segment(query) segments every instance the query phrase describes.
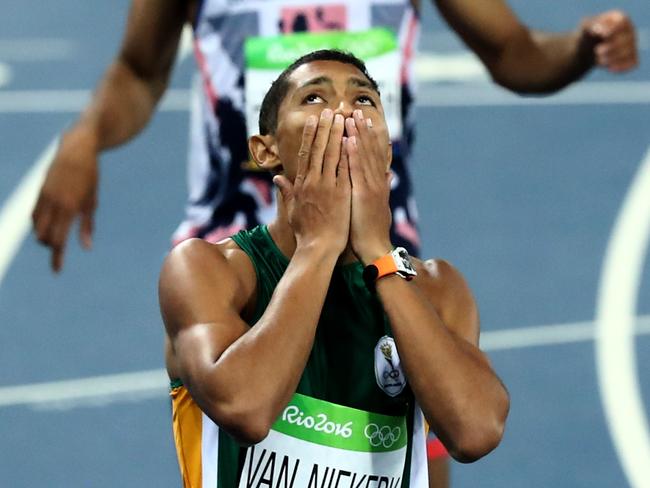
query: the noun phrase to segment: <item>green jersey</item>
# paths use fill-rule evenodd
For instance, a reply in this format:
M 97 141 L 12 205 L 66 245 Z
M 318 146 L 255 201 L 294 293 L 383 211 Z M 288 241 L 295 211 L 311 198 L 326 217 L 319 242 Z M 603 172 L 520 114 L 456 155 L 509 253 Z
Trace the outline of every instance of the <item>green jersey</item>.
M 358 262 L 335 267 L 317 328 L 313 347 L 294 396 L 274 424 L 268 438 L 259 444 L 244 449 L 202 413 L 200 435 L 196 436 L 201 444 L 201 486 L 220 488 L 280 487 L 285 488 L 332 488 L 381 487 L 424 488 L 428 486 L 425 446 L 425 424 L 403 372 L 387 318 L 376 295 L 368 291 L 362 278 L 362 264 Z M 289 263 L 274 243 L 265 225 L 249 231 L 241 231 L 232 238 L 253 262 L 257 277 L 257 300 L 254 313 L 249 322 L 252 327 L 263 314 L 277 285 Z M 188 464 L 186 455 L 176 438 L 178 457 Z M 175 411 L 175 435 L 182 419 L 176 419 L 183 413 Z

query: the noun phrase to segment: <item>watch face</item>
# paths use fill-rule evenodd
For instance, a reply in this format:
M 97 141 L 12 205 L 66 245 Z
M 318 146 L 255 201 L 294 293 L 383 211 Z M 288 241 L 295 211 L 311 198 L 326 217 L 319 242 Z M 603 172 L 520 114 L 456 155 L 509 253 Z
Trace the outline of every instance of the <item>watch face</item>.
M 412 276 L 416 276 L 417 274 L 411 262 L 410 257 L 407 251 L 403 247 L 399 247 L 394 250 L 394 255 L 399 271 L 400 272 L 410 277 Z

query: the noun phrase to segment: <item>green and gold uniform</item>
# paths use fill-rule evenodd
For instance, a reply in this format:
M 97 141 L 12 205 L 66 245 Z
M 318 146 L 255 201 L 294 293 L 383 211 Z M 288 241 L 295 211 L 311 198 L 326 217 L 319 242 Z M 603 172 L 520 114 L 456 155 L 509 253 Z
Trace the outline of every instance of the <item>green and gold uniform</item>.
M 424 419 L 404 376 L 387 318 L 377 297 L 368 291 L 362 279 L 362 266 L 359 262 L 335 267 L 316 333 L 314 344 L 295 394 L 274 424 L 268 437 L 258 445 L 243 448 L 199 410 L 182 384 L 173 381 L 172 386 L 174 436 L 185 487 L 234 488 L 358 488 L 426 488 L 427 484 Z M 231 237 L 251 259 L 257 274 L 257 300 L 255 312 L 249 323 L 252 327 L 263 314 L 289 262 L 273 242 L 265 225 L 241 232 Z

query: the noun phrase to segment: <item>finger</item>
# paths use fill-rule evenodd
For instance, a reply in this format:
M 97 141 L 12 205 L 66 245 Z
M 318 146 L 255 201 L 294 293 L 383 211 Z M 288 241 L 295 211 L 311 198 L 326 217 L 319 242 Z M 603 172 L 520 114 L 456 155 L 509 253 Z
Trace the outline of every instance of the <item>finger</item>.
M 342 140 L 344 129 L 344 117 L 340 114 L 335 114 L 329 137 L 329 139 L 324 156 L 323 169 L 323 175 L 334 178 L 336 174 L 336 170 L 341 156 Z
M 349 184 L 350 182 L 349 166 L 348 151 L 347 153 L 348 138 L 343 136 L 341 143 L 341 148 L 339 161 L 336 174 L 337 176 L 337 184 Z
M 624 61 L 613 63 L 607 66 L 608 70 L 613 73 L 621 73 L 632 69 L 638 66 L 638 59 L 635 55 L 635 57 L 628 59 Z
M 316 134 L 312 148 L 309 166 L 309 174 L 321 175 L 322 171 L 323 161 L 324 154 L 329 140 L 331 127 L 333 122 L 333 111 L 330 109 L 324 109 L 321 113 Z
M 51 267 L 54 272 L 59 273 L 63 266 L 64 258 L 64 254 L 65 250 L 64 247 L 56 247 L 58 248 L 53 248 L 52 252 L 51 261 Z
M 81 213 L 80 228 L 80 235 L 79 233 L 80 240 L 84 248 L 88 250 L 92 248 L 92 236 L 94 228 L 94 208 L 85 211 Z
M 379 183 L 383 177 L 384 173 L 384 165 L 380 165 L 376 157 L 376 140 L 373 135 L 374 131 L 369 127 L 367 119 L 364 118 L 361 110 L 355 110 L 353 114 L 355 120 L 355 124 L 359 132 L 359 136 L 356 140 L 359 148 L 361 165 L 367 181 L 371 181 L 375 183 Z
M 312 115 L 307 118 L 304 126 L 301 144 L 298 154 L 297 176 L 304 178 L 308 170 L 312 146 L 316 132 L 317 122 L 318 120 L 316 116 Z
M 358 132 L 357 143 L 361 151 L 371 151 L 370 142 L 368 139 L 369 137 L 369 131 L 367 123 L 365 119 L 361 110 L 358 109 L 353 112 L 353 116 L 356 128 Z
M 589 20 L 589 32 L 604 39 L 608 38 L 625 29 L 631 29 L 631 23 L 626 15 L 620 11 L 609 11 L 594 17 Z
M 289 180 L 289 179 L 282 175 L 277 175 L 273 177 L 274 184 L 279 188 L 283 201 L 286 203 L 290 202 L 293 197 L 293 186 Z
M 51 267 L 53 271 L 58 273 L 61 269 L 63 265 L 63 260 L 68 233 L 74 214 L 60 208 L 51 212 L 51 220 L 49 224 L 45 235 L 43 236 L 42 241 L 45 245 L 51 248 Z
M 596 54 L 596 61 L 598 65 L 603 67 L 610 68 L 614 65 L 621 64 L 630 63 L 634 64 L 636 57 L 636 50 L 631 48 L 609 53 L 610 54 Z
M 377 168 L 378 174 L 383 176 L 388 170 L 389 165 L 387 159 L 386 147 L 385 146 L 380 139 L 379 132 L 373 129 L 372 119 L 366 119 L 366 123 L 369 129 L 371 144 L 374 156 L 378 162 L 382 162 Z
M 360 160 L 359 159 L 359 150 L 357 140 L 357 136 L 353 136 L 348 138 L 346 146 L 346 149 L 348 157 L 349 170 L 352 187 L 359 187 L 365 183 L 365 175 L 362 169 Z
M 614 37 L 608 40 L 599 42 L 595 47 L 595 51 L 598 56 L 608 56 L 625 51 L 631 50 L 635 50 L 635 39 L 633 35 L 625 33 Z
M 386 173 L 386 182 L 388 187 L 391 188 L 394 177 L 394 173 L 392 171 L 388 170 Z
M 354 118 L 350 117 L 345 119 L 345 125 L 347 136 L 348 138 L 354 136 L 358 136 L 359 134 L 355 124 Z
M 34 206 L 31 217 L 34 228 L 36 227 L 37 223 L 41 216 L 44 205 L 43 202 L 43 198 L 40 194 L 35 205 Z
M 47 238 L 50 232 L 50 225 L 53 215 L 51 208 L 41 205 L 38 211 L 34 211 L 33 220 L 34 232 L 37 239 L 40 243 L 47 246 L 48 244 Z
M 52 265 L 54 270 L 58 272 L 61 268 L 63 261 L 63 256 L 68 238 L 69 231 L 72 224 L 74 214 L 67 211 L 58 211 L 54 220 L 54 224 L 51 229 L 50 246 L 53 250 L 53 256 Z

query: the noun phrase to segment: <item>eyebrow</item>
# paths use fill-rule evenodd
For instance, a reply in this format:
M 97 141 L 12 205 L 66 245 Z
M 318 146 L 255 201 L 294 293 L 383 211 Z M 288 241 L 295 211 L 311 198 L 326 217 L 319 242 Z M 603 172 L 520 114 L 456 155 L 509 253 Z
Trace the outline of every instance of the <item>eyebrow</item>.
M 352 77 L 348 79 L 347 84 L 357 87 L 365 88 L 369 89 L 373 91 L 377 91 L 375 87 L 367 80 L 362 78 L 356 77 Z M 319 76 L 300 84 L 299 89 L 306 87 L 315 85 L 328 84 L 333 84 L 332 79 L 326 76 Z

